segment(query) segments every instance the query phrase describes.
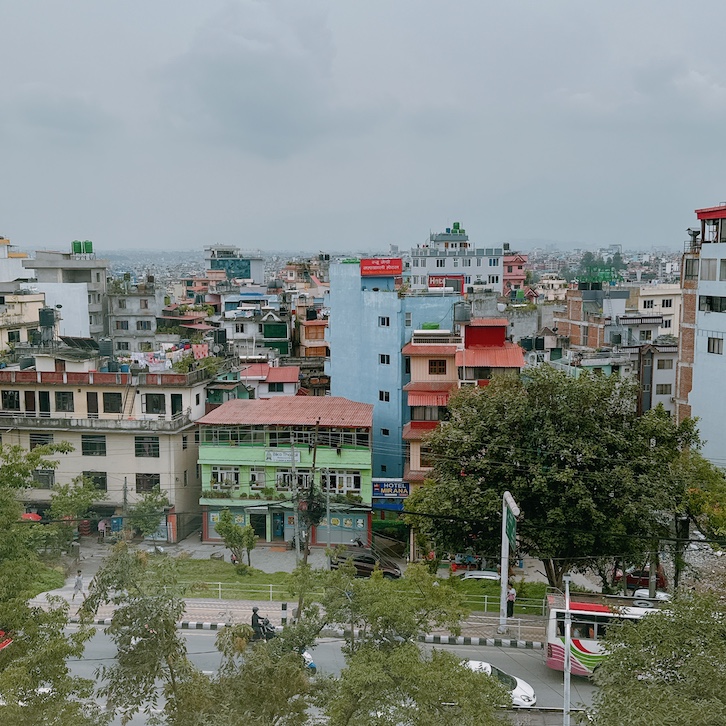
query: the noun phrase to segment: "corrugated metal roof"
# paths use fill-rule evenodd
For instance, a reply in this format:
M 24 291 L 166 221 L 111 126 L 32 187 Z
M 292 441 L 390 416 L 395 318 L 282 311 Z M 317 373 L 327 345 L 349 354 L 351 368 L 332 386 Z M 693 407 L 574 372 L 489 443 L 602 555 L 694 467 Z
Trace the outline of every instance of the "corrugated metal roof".
M 452 356 L 456 354 L 457 346 L 453 345 L 417 344 L 407 343 L 402 350 L 403 355 L 414 356 Z
M 203 425 L 300 425 L 313 426 L 317 423 L 323 427 L 372 427 L 373 405 L 355 402 L 341 397 L 278 396 L 270 399 L 242 400 L 230 400 L 203 417 L 197 422 Z
M 503 347 L 470 348 L 457 353 L 456 360 L 457 367 L 479 367 L 502 368 L 524 368 L 524 353 L 521 347 L 512 343 L 506 343 Z
M 267 382 L 294 383 L 299 380 L 300 369 L 299 366 L 280 366 L 278 367 L 270 367 L 267 374 L 266 380 Z
M 252 364 L 240 370 L 240 378 L 259 378 L 264 379 L 267 375 L 270 367 L 267 363 L 263 364 L 258 363 L 256 364 Z
M 458 380 L 457 381 L 447 382 L 410 382 L 403 387 L 403 391 L 434 392 L 450 391 L 457 385 Z

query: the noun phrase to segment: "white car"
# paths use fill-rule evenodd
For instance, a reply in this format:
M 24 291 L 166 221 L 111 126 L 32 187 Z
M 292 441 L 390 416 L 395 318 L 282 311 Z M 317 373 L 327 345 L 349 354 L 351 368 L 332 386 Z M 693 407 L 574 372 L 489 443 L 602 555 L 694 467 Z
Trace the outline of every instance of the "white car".
M 512 703 L 515 707 L 528 708 L 533 707 L 536 703 L 536 696 L 533 687 L 524 681 L 497 668 L 488 662 L 471 660 L 468 660 L 463 663 L 473 671 L 484 673 L 496 679 L 511 693 Z
M 462 579 L 479 579 L 499 581 L 500 579 L 499 573 L 495 571 L 483 570 L 470 570 L 472 571 L 467 571 L 463 574 Z
M 663 602 L 669 602 L 673 597 L 668 593 L 660 591 L 656 591 L 654 599 L 649 597 L 649 589 L 645 588 L 635 590 L 633 597 L 634 600 L 633 605 L 636 607 L 643 607 L 645 608 L 654 607 L 654 601 Z

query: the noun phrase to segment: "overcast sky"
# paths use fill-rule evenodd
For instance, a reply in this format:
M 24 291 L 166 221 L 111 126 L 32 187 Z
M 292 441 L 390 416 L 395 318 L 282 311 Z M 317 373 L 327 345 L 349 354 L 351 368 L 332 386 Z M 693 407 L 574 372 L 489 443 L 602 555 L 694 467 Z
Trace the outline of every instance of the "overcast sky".
M 21 247 L 66 248 L 71 239 L 92 239 L 98 248 L 191 249 L 218 242 L 251 249 L 316 251 L 386 249 L 391 242 L 408 248 L 458 220 L 477 244 L 559 242 L 562 246 L 620 244 L 627 247 L 680 246 L 694 220 L 693 209 L 725 202 L 726 94 L 726 4 L 721 0 L 612 0 L 608 3 L 577 0 L 105 0 L 0 0 L 0 233 Z

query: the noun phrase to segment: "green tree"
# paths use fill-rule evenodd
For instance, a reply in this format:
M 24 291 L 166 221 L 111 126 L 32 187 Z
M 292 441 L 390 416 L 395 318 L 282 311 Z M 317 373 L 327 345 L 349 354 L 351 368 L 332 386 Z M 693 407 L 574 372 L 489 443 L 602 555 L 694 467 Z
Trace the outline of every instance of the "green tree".
M 497 551 L 500 534 L 502 493 L 509 489 L 524 514 L 517 528 L 522 550 L 542 560 L 550 585 L 561 588 L 564 572 L 592 567 L 599 558 L 619 554 L 625 559 L 639 559 L 652 548 L 653 538 L 670 535 L 671 514 L 684 506 L 685 485 L 669 466 L 683 451 L 699 447 L 695 424 L 689 420 L 677 425 L 660 406 L 638 418 L 635 406 L 636 384 L 616 377 L 582 375 L 574 379 L 547 366 L 528 372 L 527 377 L 496 376 L 485 389 L 463 390 L 449 402 L 449 424 L 433 431 L 428 440 L 436 459 L 433 479 L 409 497 L 406 510 L 435 516 L 408 516 L 441 551 L 460 551 L 472 545 L 484 552 Z
M 128 525 L 132 530 L 136 530 L 144 537 L 153 536 L 154 539 L 165 510 L 170 504 L 167 495 L 157 486 L 143 494 L 139 502 L 130 508 L 127 520 Z
M 226 509 L 221 512 L 219 521 L 216 525 L 216 531 L 222 538 L 226 547 L 230 550 L 238 562 L 242 563 L 245 554 L 248 566 L 251 566 L 251 551 L 255 548 L 258 538 L 251 525 L 247 525 L 243 526 L 234 522 L 233 517 L 229 509 Z
M 21 520 L 22 506 L 17 498 L 18 490 L 27 484 L 35 467 L 54 468 L 58 462 L 46 458 L 54 452 L 50 447 L 38 447 L 29 453 L 18 447 L 4 446 L 0 452 L 0 570 L 0 625 L 13 642 L 0 651 L 0 692 L 3 704 L 0 708 L 0 723 L 53 724 L 59 726 L 88 726 L 106 723 L 106 719 L 92 699 L 94 682 L 71 675 L 67 663 L 69 658 L 82 658 L 86 640 L 93 635 L 92 629 L 83 627 L 72 632 L 67 631 L 69 604 L 61 598 L 50 598 L 46 609 L 31 605 L 29 598 L 35 590 L 37 577 L 42 568 L 38 558 L 38 526 Z M 69 451 L 69 446 L 56 446 L 56 451 Z
M 61 541 L 67 543 L 71 541 L 73 533 L 79 521 L 90 516 L 93 508 L 97 502 L 107 499 L 107 493 L 99 490 L 91 479 L 82 475 L 74 478 L 71 483 L 61 484 L 56 484 L 51 495 L 51 502 L 47 515 L 51 520 L 53 525 L 59 532 Z
M 36 469 L 55 469 L 58 465 L 58 460 L 51 458 L 56 454 L 65 454 L 73 451 L 73 447 L 68 442 L 60 442 L 38 446 L 29 451 L 18 445 L 6 445 L 0 444 L 0 486 L 15 489 L 22 489 L 32 485 L 33 474 Z
M 475 672 L 464 666 L 455 654 L 437 650 L 425 656 L 414 642 L 406 642 L 383 651 L 369 644 L 350 655 L 338 681 L 330 682 L 322 701 L 331 726 L 428 726 L 434 724 L 445 726 L 503 726 L 509 722 L 500 712 L 502 707 L 510 703 L 510 697 L 499 683 L 487 675 Z
M 171 720 L 178 711 L 185 683 L 194 676 L 195 670 L 187 657 L 185 641 L 177 627 L 185 608 L 182 588 L 179 583 L 175 561 L 171 558 L 150 556 L 147 552 L 133 550 L 125 543 L 119 543 L 92 580 L 88 595 L 81 608 L 84 621 L 92 620 L 101 605 L 114 604 L 114 611 L 111 622 L 106 630 L 118 649 L 114 665 L 100 667 L 99 674 L 105 683 L 100 690 L 112 711 L 121 715 L 122 722 L 126 723 L 138 712 L 152 714 L 163 694 L 166 702 L 165 711 Z
M 664 724 L 698 724 L 702 726 L 719 726 L 726 723 L 726 697 L 723 687 L 723 669 L 726 662 L 726 608 L 716 594 L 692 593 L 677 598 L 664 609 L 648 615 L 640 621 L 627 621 L 616 626 L 609 626 L 605 644 L 610 653 L 595 672 L 594 679 L 599 687 L 591 715 L 594 726 L 621 726 L 625 721 L 646 726 L 660 726 Z

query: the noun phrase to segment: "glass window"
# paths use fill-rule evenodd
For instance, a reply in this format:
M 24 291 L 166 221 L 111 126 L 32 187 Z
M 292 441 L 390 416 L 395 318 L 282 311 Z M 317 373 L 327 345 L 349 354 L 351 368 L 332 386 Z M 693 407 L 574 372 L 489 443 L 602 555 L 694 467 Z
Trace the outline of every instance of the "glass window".
M 284 392 L 284 384 L 281 382 L 274 382 L 272 383 L 268 383 L 268 392 Z
M 447 370 L 447 361 L 442 359 L 443 360 L 435 359 L 431 359 L 429 362 L 429 375 L 442 375 L 446 374 Z
M 390 365 L 390 355 L 386 354 L 380 354 L 379 357 L 379 364 L 382 365 Z
M 260 490 L 266 488 L 266 478 L 264 469 L 250 469 L 250 488 L 254 490 Z
M 160 474 L 156 473 L 136 473 L 136 492 L 139 493 L 148 492 L 160 487 Z
M 389 436 L 390 434 L 390 430 L 387 428 L 381 428 L 381 435 L 384 436 Z
M 701 259 L 701 270 L 700 279 L 706 281 L 716 281 L 717 259 Z
M 83 456 L 106 456 L 106 439 L 105 435 L 82 435 L 81 438 Z
M 53 434 L 49 433 L 31 433 L 29 436 L 29 447 L 31 451 L 38 446 L 48 445 L 53 443 Z
M 217 489 L 222 488 L 239 488 L 240 468 L 236 466 L 227 466 L 219 465 L 211 467 L 211 483 L 213 487 Z
M 654 305 L 654 301 L 651 299 L 647 299 L 643 301 L 643 309 L 653 309 Z
M 20 392 L 17 390 L 3 390 L 1 393 L 2 403 L 2 407 L 4 410 L 15 411 L 20 411 Z
M 127 351 L 130 349 L 130 345 L 128 341 L 118 341 L 117 340 L 116 345 L 117 350 L 122 351 Z
M 673 367 L 673 359 L 659 359 L 657 362 L 657 369 L 664 370 L 671 370 Z
M 390 400 L 390 392 L 388 391 L 381 391 L 383 390 L 379 391 L 379 401 L 384 402 L 389 402 Z
M 723 355 L 723 338 L 709 337 L 708 340 L 707 347 L 708 353 Z
M 323 482 L 324 490 L 343 495 L 348 494 L 360 494 L 362 477 L 360 471 L 339 471 L 331 470 L 327 478 L 327 482 Z
M 8 330 L 8 343 L 20 343 L 20 330 Z
M 122 413 L 122 393 L 103 393 L 103 407 L 104 413 Z
M 165 414 L 165 394 L 149 393 L 142 396 L 142 410 L 144 413 L 155 414 Z
M 685 259 L 684 279 L 693 281 L 698 279 L 699 261 L 698 259 Z
M 140 331 L 147 331 L 151 330 L 152 326 L 151 321 L 147 320 L 141 320 L 137 321 L 136 328 Z
M 379 316 L 378 321 L 379 327 L 390 327 L 390 318 L 387 316 Z
M 74 400 L 72 391 L 57 391 L 55 394 L 55 407 L 57 412 L 74 412 Z
M 118 330 L 129 330 L 129 321 L 127 320 L 118 320 L 116 321 L 115 322 L 115 329 Z
M 444 268 L 446 264 L 446 260 L 444 259 L 437 259 L 436 262 L 436 267 L 439 268 Z
M 672 384 L 656 384 L 656 395 L 671 395 L 672 391 Z
M 83 476 L 94 484 L 95 488 L 101 491 L 107 491 L 107 472 L 87 471 L 83 471 Z
M 412 325 L 412 313 L 410 312 L 406 312 L 405 315 L 405 326 L 407 327 L 411 327 Z
M 669 298 L 670 299 L 662 299 L 661 304 L 662 308 L 672 308 L 673 304 L 673 300 Z
M 139 303 L 140 309 L 148 309 L 149 307 L 149 300 L 147 299 L 140 299 Z
M 188 447 L 188 438 L 185 434 L 183 437 L 182 435 L 182 450 L 186 450 Z
M 35 469 L 32 477 L 36 488 L 47 489 L 52 489 L 55 482 L 55 471 L 52 469 Z
M 722 281 L 726 281 L 726 259 L 722 259 L 721 261 L 720 259 L 720 271 L 719 280 Z
M 127 301 L 123 298 L 119 298 L 118 301 L 118 308 L 121 309 L 126 309 L 127 305 Z
M 135 436 L 135 457 L 154 458 L 159 458 L 160 455 L 159 436 Z

